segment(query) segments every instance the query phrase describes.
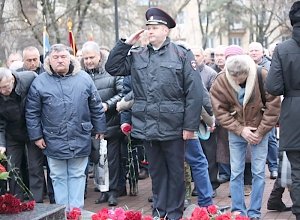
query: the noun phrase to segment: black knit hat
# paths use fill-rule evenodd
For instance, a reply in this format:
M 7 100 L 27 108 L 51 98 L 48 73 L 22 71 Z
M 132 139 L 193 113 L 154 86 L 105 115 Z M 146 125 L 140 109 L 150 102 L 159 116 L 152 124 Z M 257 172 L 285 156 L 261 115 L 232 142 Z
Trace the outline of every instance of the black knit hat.
M 300 22 L 300 1 L 296 1 L 298 2 L 294 2 L 289 12 L 289 16 L 290 20 L 292 26 L 297 23 Z

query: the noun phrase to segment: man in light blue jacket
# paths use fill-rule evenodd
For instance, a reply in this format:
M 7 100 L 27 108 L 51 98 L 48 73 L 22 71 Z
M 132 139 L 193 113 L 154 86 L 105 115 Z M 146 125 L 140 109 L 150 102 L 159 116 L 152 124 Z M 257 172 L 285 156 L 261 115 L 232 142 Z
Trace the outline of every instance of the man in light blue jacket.
M 44 65 L 46 71 L 38 76 L 33 82 L 30 88 L 27 100 L 26 109 L 26 118 L 29 137 L 38 147 L 42 149 L 47 158 L 50 169 L 50 174 L 53 184 L 56 204 L 66 204 L 66 211 L 76 208 L 82 208 L 84 204 L 85 172 L 91 148 L 91 134 L 94 133 L 96 138 L 101 139 L 106 131 L 106 124 L 105 117 L 101 101 L 96 88 L 92 80 L 88 74 L 81 70 L 79 62 L 75 58 L 70 55 L 66 46 L 62 44 L 57 44 L 52 46 L 46 59 Z

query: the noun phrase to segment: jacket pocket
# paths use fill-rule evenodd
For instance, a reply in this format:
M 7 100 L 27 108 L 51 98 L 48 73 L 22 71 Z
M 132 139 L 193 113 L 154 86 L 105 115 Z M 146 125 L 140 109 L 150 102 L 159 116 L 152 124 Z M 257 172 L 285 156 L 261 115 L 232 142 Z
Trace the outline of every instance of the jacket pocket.
M 184 113 L 184 108 L 183 103 L 180 102 L 176 103 L 172 102 L 174 103 L 162 103 L 159 108 L 159 129 L 162 131 L 182 130 L 183 121 Z
M 182 70 L 182 65 L 181 63 L 173 62 L 162 62 L 160 65 L 159 77 L 161 82 L 168 84 L 174 84 L 178 85 L 179 84 L 178 79 Z
M 147 104 L 143 103 L 134 102 L 133 106 L 132 107 L 132 123 L 134 128 L 137 128 L 143 130 L 145 125 L 145 113 L 146 105 Z
M 82 130 L 87 133 L 91 133 L 91 131 L 93 128 L 93 126 L 91 122 L 83 122 L 82 124 L 81 122 Z
M 60 133 L 60 127 L 49 127 L 45 126 L 43 129 L 43 132 L 45 136 L 52 137 L 57 137 Z

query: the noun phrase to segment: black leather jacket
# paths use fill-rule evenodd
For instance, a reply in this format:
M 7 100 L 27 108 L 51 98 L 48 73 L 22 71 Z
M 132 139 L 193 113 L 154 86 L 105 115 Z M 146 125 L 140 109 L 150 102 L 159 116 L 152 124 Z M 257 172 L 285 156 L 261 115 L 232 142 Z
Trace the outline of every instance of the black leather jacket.
M 117 76 L 118 77 L 112 76 L 104 70 L 104 64 L 100 63 L 96 69 L 89 70 L 85 69 L 86 72 L 90 75 L 94 82 L 103 103 L 106 103 L 108 106 L 108 110 L 105 112 L 107 128 L 107 132 L 104 137 L 113 137 L 121 135 L 120 124 L 120 118 L 119 114 L 116 109 L 116 103 L 122 99 L 123 95 L 123 77 Z

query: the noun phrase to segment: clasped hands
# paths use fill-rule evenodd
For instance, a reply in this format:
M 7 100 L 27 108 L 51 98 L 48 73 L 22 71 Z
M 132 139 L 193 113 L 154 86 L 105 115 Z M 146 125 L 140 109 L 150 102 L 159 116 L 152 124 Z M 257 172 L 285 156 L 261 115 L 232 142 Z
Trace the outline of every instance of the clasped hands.
M 258 129 L 254 127 L 244 127 L 242 131 L 241 136 L 250 144 L 255 145 L 260 143 L 262 139 L 262 136 L 257 134 L 256 130 Z

